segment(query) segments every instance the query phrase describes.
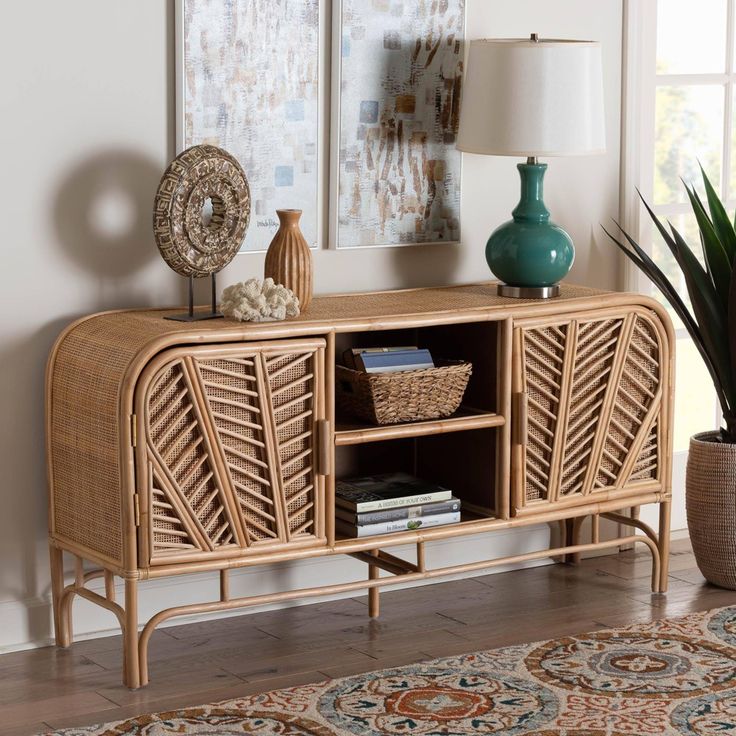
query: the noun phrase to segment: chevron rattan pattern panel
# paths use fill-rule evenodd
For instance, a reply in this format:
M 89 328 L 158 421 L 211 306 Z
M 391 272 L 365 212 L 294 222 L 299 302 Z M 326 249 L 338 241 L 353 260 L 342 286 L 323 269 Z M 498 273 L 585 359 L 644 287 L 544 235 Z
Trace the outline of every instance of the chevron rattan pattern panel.
M 185 550 L 213 550 L 237 544 L 237 535 L 230 515 L 224 490 L 216 474 L 216 466 L 206 434 L 192 382 L 192 369 L 184 359 L 174 361 L 164 366 L 154 380 L 148 399 L 148 455 L 152 470 L 151 483 L 151 554 L 153 559 Z
M 259 353 L 245 353 L 208 360 L 196 360 L 199 374 L 215 429 L 218 434 L 227 471 L 245 530 L 247 544 L 280 539 L 277 507 L 278 489 L 274 487 L 274 477 L 268 461 L 268 434 L 265 426 L 269 417 L 264 412 L 263 397 L 259 388 L 259 375 L 262 371 Z
M 594 448 L 595 437 L 610 379 L 617 346 L 623 323 L 622 318 L 578 323 L 574 362 L 570 388 L 568 417 L 564 440 L 560 478 L 559 496 L 569 496 L 583 492 L 585 477 Z
M 523 328 L 521 345 L 527 426 L 525 449 L 523 503 L 554 502 L 603 491 L 624 489 L 628 484 L 658 480 L 661 461 L 657 418 L 661 400 L 661 374 L 658 337 L 653 324 L 644 315 L 631 313 L 627 316 L 578 320 Z
M 285 522 L 289 539 L 304 534 L 315 534 L 315 484 L 314 451 L 315 353 L 313 351 L 297 354 L 279 354 L 267 356 L 265 361 L 270 391 L 276 449 L 281 475 L 281 485 L 285 508 Z
M 525 331 L 523 343 L 525 376 L 526 382 L 528 432 L 526 442 L 525 500 L 548 500 L 553 451 L 557 433 L 564 361 L 569 328 L 569 324 L 559 324 Z
M 151 531 L 152 543 L 152 548 L 154 555 L 179 550 L 188 551 L 201 550 L 201 547 L 174 506 L 171 490 L 164 490 L 167 486 L 161 475 L 155 471 L 151 464 L 151 511 L 153 523 Z
M 652 481 L 658 478 L 661 462 L 660 457 L 659 424 L 655 422 L 641 450 L 631 474 L 628 479 L 630 483 Z
M 646 467 L 645 476 L 656 477 L 659 458 L 657 435 L 650 430 L 656 419 L 651 409 L 657 409 L 660 399 L 660 369 L 659 346 L 654 328 L 649 321 L 638 315 L 634 316 L 626 354 L 608 421 L 608 427 L 593 488 L 598 489 L 616 488 L 631 480 L 631 471 L 627 468 L 629 456 L 633 451 L 638 454 L 637 463 L 633 466 L 639 476 Z

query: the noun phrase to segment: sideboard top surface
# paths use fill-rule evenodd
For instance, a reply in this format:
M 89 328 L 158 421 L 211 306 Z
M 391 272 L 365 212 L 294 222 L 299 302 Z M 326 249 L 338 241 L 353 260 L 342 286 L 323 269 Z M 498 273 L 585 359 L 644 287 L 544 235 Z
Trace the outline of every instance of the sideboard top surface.
M 143 342 L 148 338 L 172 334 L 178 342 L 267 339 L 277 332 L 279 336 L 335 330 L 382 329 L 387 322 L 428 322 L 456 317 L 461 321 L 459 315 L 477 311 L 479 317 L 492 319 L 531 312 L 535 314 L 574 311 L 575 304 L 581 307 L 606 306 L 611 298 L 628 296 L 627 303 L 639 302 L 640 297 L 581 286 L 564 284 L 560 296 L 549 300 L 517 299 L 497 296 L 494 282 L 469 285 L 316 296 L 306 312 L 295 318 L 279 321 L 242 323 L 229 318 L 188 323 L 165 320 L 166 316 L 183 313 L 183 308 L 164 308 L 108 311 L 88 316 L 80 321 L 95 320 L 113 328 L 125 327 L 139 335 Z
M 95 357 L 106 366 L 104 370 L 133 381 L 151 357 L 165 348 L 190 344 L 238 342 L 322 334 L 332 331 L 341 332 L 407 328 L 436 324 L 563 314 L 608 306 L 637 305 L 662 311 L 653 299 L 635 294 L 619 293 L 564 283 L 560 296 L 554 299 L 532 300 L 498 297 L 494 282 L 469 285 L 321 296 L 315 297 L 306 313 L 283 321 L 242 323 L 228 318 L 189 323 L 166 320 L 166 316 L 181 313 L 182 309 L 115 310 L 91 315 L 74 322 L 61 334 L 51 356 L 52 365 L 62 352 L 75 363 L 95 363 Z

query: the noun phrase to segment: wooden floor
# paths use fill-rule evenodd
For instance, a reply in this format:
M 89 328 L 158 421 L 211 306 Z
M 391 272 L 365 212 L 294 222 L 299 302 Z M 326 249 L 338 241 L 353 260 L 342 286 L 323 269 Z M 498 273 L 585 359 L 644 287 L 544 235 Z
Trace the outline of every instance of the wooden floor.
M 151 685 L 133 693 L 120 685 L 120 637 L 111 637 L 76 643 L 68 651 L 48 648 L 0 656 L 0 735 L 28 735 L 52 729 L 95 724 L 150 712 L 183 707 L 445 656 L 566 635 L 736 604 L 736 593 L 707 585 L 697 570 L 687 542 L 674 542 L 668 596 L 649 594 L 650 561 L 646 552 L 631 552 L 583 561 L 578 567 L 555 565 L 381 594 L 382 616 L 373 622 L 367 618 L 367 597 L 358 598 L 158 630 L 151 642 Z

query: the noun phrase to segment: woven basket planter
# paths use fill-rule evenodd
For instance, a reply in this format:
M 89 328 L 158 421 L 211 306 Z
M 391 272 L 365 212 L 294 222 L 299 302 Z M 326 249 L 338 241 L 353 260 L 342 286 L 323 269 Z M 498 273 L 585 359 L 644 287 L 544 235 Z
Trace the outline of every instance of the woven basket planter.
M 713 584 L 730 589 L 736 589 L 736 444 L 725 444 L 717 441 L 718 432 L 707 432 L 691 437 L 686 476 L 686 500 L 689 531 L 698 567 L 705 578 Z
M 441 418 L 451 415 L 459 408 L 472 371 L 472 364 L 460 361 L 440 361 L 434 368 L 386 373 L 368 373 L 352 370 L 343 366 L 336 366 L 336 388 L 337 400 L 344 411 L 374 424 L 383 425 Z

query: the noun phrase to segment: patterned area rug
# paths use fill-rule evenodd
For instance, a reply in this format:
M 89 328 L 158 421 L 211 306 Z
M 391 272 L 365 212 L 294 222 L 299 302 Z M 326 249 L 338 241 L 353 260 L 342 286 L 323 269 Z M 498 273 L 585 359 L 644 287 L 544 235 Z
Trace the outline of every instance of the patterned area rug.
M 145 716 L 95 727 L 57 732 L 66 736 L 168 736 L 174 734 L 320 736 L 418 734 L 425 736 L 479 734 L 555 736 L 607 736 L 657 734 L 736 734 L 736 606 L 679 618 L 544 642 L 452 657 L 178 711 Z

